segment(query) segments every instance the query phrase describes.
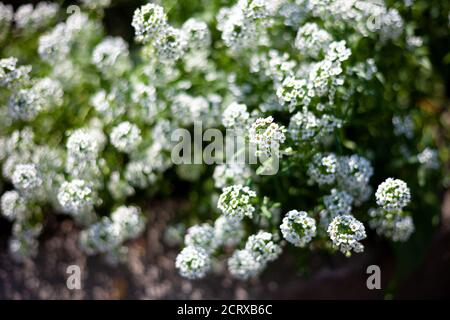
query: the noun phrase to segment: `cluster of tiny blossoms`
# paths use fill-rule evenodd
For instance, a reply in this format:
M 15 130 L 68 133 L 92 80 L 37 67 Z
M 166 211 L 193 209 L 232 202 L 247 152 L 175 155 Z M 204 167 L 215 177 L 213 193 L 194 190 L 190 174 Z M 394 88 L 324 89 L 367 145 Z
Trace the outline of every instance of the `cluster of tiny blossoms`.
M 246 216 L 251 218 L 255 210 L 253 203 L 256 197 L 256 193 L 246 186 L 238 185 L 232 185 L 232 186 L 224 188 L 218 200 L 217 207 L 224 215 L 228 220 L 238 221 L 242 220 Z
M 407 241 L 415 229 L 411 214 L 403 209 L 411 202 L 411 195 L 410 190 L 406 183 L 399 179 L 388 178 L 382 183 L 378 187 L 375 195 L 379 208 L 369 210 L 369 214 L 370 218 L 369 222 L 369 226 L 376 230 L 377 234 L 385 237 L 393 241 Z
M 211 0 L 204 12 L 196 12 L 165 0 L 136 7 L 131 23 L 139 50 L 120 37 L 107 36 L 101 22 L 110 0 L 81 0 L 83 11 L 70 14 L 49 2 L 14 7 L 0 3 L 0 121 L 1 215 L 13 224 L 9 247 L 12 255 L 20 260 L 36 256 L 46 214 L 64 214 L 81 228 L 79 243 L 86 255 L 101 254 L 114 264 L 126 258 L 126 242 L 140 236 L 146 228 L 146 213 L 128 203 L 137 197 L 164 194 L 188 183 L 197 187 L 188 189 L 193 211 L 185 220 L 198 223 L 188 227 L 183 220 L 167 230 L 170 245 L 185 243 L 174 263 L 182 277 L 200 279 L 225 264 L 231 277 L 243 280 L 258 276 L 268 264 L 278 258 L 284 245 L 311 250 L 340 251 L 347 256 L 363 251 L 366 234 L 364 222 L 380 236 L 395 241 L 408 241 L 415 228 L 411 213 L 405 210 L 411 201 L 411 192 L 405 181 L 389 178 L 374 191 L 371 181 L 374 174 L 385 174 L 384 169 L 375 169 L 373 164 L 384 164 L 384 152 L 389 155 L 386 172 L 408 161 L 408 167 L 420 166 L 426 176 L 439 167 L 439 155 L 426 138 L 421 141 L 415 126 L 420 121 L 407 108 L 414 98 L 411 71 L 422 70 L 425 58 L 419 49 L 425 42 L 413 34 L 414 28 L 401 18 L 401 4 L 393 8 L 367 0 L 237 0 L 225 7 L 220 0 Z M 179 128 L 194 130 L 199 122 L 206 128 L 233 131 L 254 146 L 258 160 L 267 158 L 279 165 L 272 177 L 261 174 L 264 163 L 241 163 L 236 160 L 243 150 L 234 150 L 233 159 L 208 170 L 204 164 L 174 164 L 172 133 Z M 396 145 L 390 149 L 389 139 L 402 142 L 401 155 L 393 157 Z M 380 119 L 390 119 L 393 129 L 380 133 Z M 392 74 L 389 57 L 404 61 Z M 390 134 L 380 147 L 370 143 Z M 402 178 L 417 176 L 405 169 Z M 377 208 L 367 210 L 369 202 L 378 204 Z

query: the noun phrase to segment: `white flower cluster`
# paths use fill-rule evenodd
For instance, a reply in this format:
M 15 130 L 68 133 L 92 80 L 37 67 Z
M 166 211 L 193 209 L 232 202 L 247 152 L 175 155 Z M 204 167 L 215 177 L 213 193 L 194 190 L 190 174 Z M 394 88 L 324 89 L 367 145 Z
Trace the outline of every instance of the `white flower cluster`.
M 369 212 L 370 219 L 369 222 L 369 226 L 376 231 L 378 235 L 383 236 L 393 241 L 398 242 L 404 242 L 408 240 L 414 231 L 415 227 L 413 222 L 412 217 L 405 213 L 400 211 L 387 211 L 380 208 L 375 209 L 370 209 Z
M 1 211 L 4 217 L 11 221 L 16 220 L 14 219 L 24 220 L 27 213 L 26 202 L 25 198 L 21 196 L 19 192 L 14 190 L 12 191 L 8 191 L 3 194 L 0 201 L 1 205 Z
M 2 42 L 7 36 L 10 30 L 10 28 L 14 18 L 14 10 L 12 6 L 10 5 L 5 4 L 2 2 L 0 2 L 0 42 Z
M 228 268 L 231 275 L 237 279 L 244 280 L 254 277 L 260 274 L 262 270 L 261 263 L 257 261 L 254 257 L 249 251 L 244 249 L 245 250 L 236 250 L 233 254 L 228 260 Z
M 377 203 L 381 207 L 379 208 L 369 210 L 369 217 L 370 215 L 369 226 L 374 229 L 375 229 L 378 234 L 394 241 L 399 241 L 403 242 L 409 239 L 415 228 L 412 218 L 408 212 L 402 210 L 408 205 L 411 199 L 410 191 L 407 185 L 404 181 L 398 179 L 388 178 L 386 181 L 379 185 L 376 194 Z
M 135 125 L 127 121 L 121 123 L 112 129 L 110 136 L 112 145 L 120 151 L 128 153 L 136 149 L 142 141 L 141 132 L 139 128 Z
M 369 181 L 373 173 L 373 169 L 369 161 L 365 158 L 359 155 L 343 156 L 338 157 L 333 153 L 326 155 L 318 153 L 314 155 L 309 165 L 308 174 L 312 180 L 320 185 L 328 185 L 335 184 L 340 190 L 345 191 L 348 195 L 352 197 L 356 205 L 360 205 L 368 199 L 372 193 L 372 189 L 370 186 Z
M 92 63 L 102 72 L 107 75 L 110 74 L 113 76 L 120 76 L 130 68 L 129 54 L 128 49 L 128 45 L 122 38 L 118 37 L 107 37 L 94 48 L 92 55 Z
M 208 27 L 204 22 L 192 18 L 187 20 L 179 30 L 168 23 L 166 14 L 160 5 L 149 3 L 136 10 L 133 17 L 132 25 L 135 30 L 136 40 L 143 43 L 151 46 L 156 52 L 159 59 L 164 62 L 173 62 L 183 57 L 190 50 L 195 51 L 209 47 L 211 37 Z
M 347 192 L 354 197 L 356 204 L 360 204 L 368 199 L 372 193 L 372 189 L 369 184 L 369 180 L 373 174 L 373 168 L 368 160 L 361 156 L 354 154 L 355 155 L 339 157 L 337 175 L 337 181 L 339 188 Z
M 18 66 L 17 63 L 18 62 L 17 58 L 11 57 L 10 58 L 0 59 L 0 87 L 12 88 L 13 87 L 25 83 L 29 82 L 29 74 L 31 70 L 31 66 Z
M 109 7 L 111 4 L 111 0 L 81 0 L 81 1 L 87 8 L 94 9 L 101 9 Z
M 125 239 L 132 239 L 138 237 L 143 232 L 145 228 L 146 220 L 142 213 L 140 208 L 133 206 L 121 206 L 111 213 L 111 218 L 114 224 L 118 225 L 122 236 Z
M 182 27 L 183 35 L 188 43 L 187 44 L 189 48 L 195 52 L 192 53 L 198 53 L 198 50 L 204 49 L 209 47 L 211 43 L 211 35 L 208 27 L 206 23 L 194 18 L 190 18 L 184 23 Z
M 86 253 L 91 255 L 101 253 L 107 253 L 117 251 L 124 241 L 136 238 L 141 235 L 145 228 L 146 219 L 142 214 L 139 208 L 132 206 L 122 206 L 118 208 L 111 214 L 111 218 L 107 217 L 103 217 L 100 221 L 93 224 L 87 229 L 82 231 L 80 237 L 80 244 L 82 248 Z
M 40 29 L 47 26 L 54 21 L 59 11 L 59 5 L 56 3 L 44 2 L 40 2 L 33 8 L 33 4 L 26 4 L 19 7 L 15 13 L 14 17 L 15 27 L 25 32 L 35 32 Z
M 226 164 L 217 165 L 215 169 L 213 174 L 214 184 L 216 188 L 222 189 L 228 186 L 237 185 L 244 185 L 251 175 L 251 171 L 249 167 L 244 164 L 240 164 L 236 162 L 224 163 Z
M 43 180 L 39 172 L 37 167 L 33 164 L 19 164 L 15 166 L 14 172 L 12 176 L 12 182 L 15 188 L 21 192 L 26 196 L 32 196 L 38 192 L 43 183 Z
M 331 153 L 327 155 L 321 154 L 319 153 L 314 155 L 310 164 L 308 168 L 308 173 L 311 179 L 320 185 L 330 184 L 334 183 L 336 179 L 337 165 L 338 160 L 335 154 Z
M 297 35 L 295 41 L 295 46 L 299 51 L 303 55 L 315 58 L 319 57 L 320 54 L 325 51 L 328 46 L 332 40 L 331 35 L 326 31 L 322 29 L 315 23 L 306 23 L 298 29 Z
M 228 129 L 243 130 L 247 127 L 250 116 L 249 112 L 247 110 L 247 106 L 244 104 L 240 104 L 236 102 L 233 102 L 226 107 L 223 113 L 222 118 L 222 124 Z
M 181 125 L 186 126 L 190 125 L 197 121 L 202 121 L 206 122 L 206 120 L 210 114 L 209 109 L 210 106 L 208 100 L 204 97 L 200 96 L 196 97 L 183 93 L 180 93 L 174 97 L 171 106 L 171 111 L 175 118 Z
M 230 48 L 233 51 L 237 52 L 243 49 L 249 48 L 253 46 L 257 43 L 258 39 L 265 30 L 265 26 L 270 23 L 269 19 L 274 13 L 277 5 L 276 1 L 272 2 L 267 0 L 239 0 L 235 5 L 229 8 L 221 8 L 216 18 L 217 20 L 217 27 L 222 33 L 222 39 L 226 46 Z
M 42 60 L 51 64 L 58 62 L 60 63 L 59 68 L 66 69 L 71 63 L 71 61 L 63 61 L 67 59 L 73 48 L 82 46 L 98 36 L 99 32 L 102 28 L 98 23 L 91 20 L 89 18 L 85 13 L 78 12 L 69 16 L 65 22 L 60 22 L 52 29 L 46 33 L 39 37 L 38 52 Z M 83 51 L 74 50 L 74 54 L 80 53 Z
M 338 128 L 342 127 L 342 120 L 339 119 L 332 115 L 326 114 L 319 118 L 312 112 L 308 111 L 305 107 L 301 111 L 297 112 L 291 117 L 288 129 L 289 134 L 292 139 L 299 144 L 310 143 L 319 143 L 323 138 L 327 137 L 331 134 Z
M 155 38 L 160 34 L 164 32 L 167 27 L 167 17 L 162 7 L 156 4 L 150 3 L 136 10 L 133 17 L 132 25 L 134 28 L 137 41 L 142 42 L 148 42 Z
M 440 167 L 439 156 L 437 150 L 426 147 L 421 153 L 420 152 L 417 156 L 418 161 L 426 168 L 429 169 L 437 169 Z
M 249 251 L 256 261 L 264 264 L 268 262 L 276 259 L 281 253 L 281 247 L 273 241 L 273 234 L 263 231 L 259 231 L 258 233 L 249 237 L 247 241 L 245 246 L 245 250 Z
M 352 216 L 350 215 L 341 215 L 334 218 L 330 224 L 327 231 L 332 242 L 335 247 L 339 248 L 339 250 L 347 256 L 351 256 L 351 251 L 358 253 L 364 251 L 364 246 L 359 242 L 366 238 L 366 234 L 365 229 L 363 224 Z
M 281 253 L 281 247 L 274 242 L 273 235 L 267 232 L 259 231 L 258 233 L 250 236 L 247 241 L 243 250 L 236 250 L 232 256 L 228 259 L 228 269 L 232 276 L 238 279 L 245 280 L 258 275 L 264 270 L 268 262 L 275 260 Z
M 205 250 L 200 247 L 187 246 L 177 256 L 175 264 L 180 273 L 180 275 L 189 279 L 196 279 L 203 278 L 210 269 L 211 267 L 211 261 L 210 257 Z
M 257 156 L 262 154 L 269 157 L 274 156 L 279 156 L 281 153 L 280 149 L 282 144 L 285 142 L 286 138 L 285 134 L 286 130 L 284 126 L 279 125 L 275 123 L 273 117 L 270 116 L 266 118 L 258 118 L 249 128 L 248 132 L 250 143 L 254 145 L 256 149 L 255 153 Z
M 64 211 L 83 221 L 85 217 L 91 214 L 93 210 L 94 205 L 96 201 L 95 197 L 96 197 L 95 193 L 91 185 L 87 182 L 83 180 L 76 179 L 71 181 L 65 181 L 61 186 L 57 196 L 59 203 Z
M 323 60 L 311 64 L 305 71 L 306 74 L 299 78 L 292 76 L 287 76 L 278 88 L 276 93 L 281 104 L 287 107 L 290 112 L 294 111 L 299 107 L 312 107 L 317 104 L 316 109 L 320 109 L 321 104 L 318 101 L 323 97 L 328 97 L 328 103 L 333 104 L 335 95 L 338 88 L 344 84 L 345 79 L 342 75 L 344 71 L 343 67 L 343 63 L 350 58 L 351 52 L 347 47 L 346 40 L 331 42 L 327 47 Z
M 185 242 L 184 240 L 186 246 L 194 246 L 203 248 L 206 252 L 211 253 L 217 248 L 218 244 L 216 241 L 214 227 L 208 224 L 203 224 L 201 225 L 197 225 L 193 226 L 188 229 L 185 238 Z
M 299 247 L 305 247 L 312 239 L 316 234 L 316 223 L 313 218 L 309 217 L 307 213 L 303 211 L 291 210 L 286 215 L 283 219 L 283 223 L 279 226 L 284 238 L 289 242 Z
M 334 216 L 341 215 L 347 215 L 351 214 L 353 199 L 354 198 L 344 191 L 340 191 L 336 189 L 332 189 L 331 194 L 324 197 L 324 203 L 326 210 Z
M 313 16 L 322 18 L 328 26 L 335 28 L 344 28 L 344 26 L 350 27 L 364 36 L 374 35 L 375 36 L 379 35 L 380 39 L 384 41 L 397 38 L 403 33 L 404 24 L 399 12 L 395 9 L 391 9 L 387 8 L 383 1 L 378 1 L 360 0 L 356 1 L 338 0 L 311 0 L 307 1 L 299 0 L 297 1 L 305 4 L 307 11 L 310 11 Z
M 221 216 L 215 220 L 214 227 L 214 234 L 215 240 L 220 244 L 231 247 L 236 245 L 240 243 L 240 242 L 244 236 L 244 230 L 243 226 L 241 222 L 236 222 L 228 219 L 224 216 Z
M 232 221 L 238 221 L 242 220 L 245 216 L 252 218 L 255 210 L 253 203 L 256 196 L 256 192 L 252 191 L 249 187 L 241 185 L 235 185 L 228 187 L 224 188 L 218 200 L 217 208 L 224 214 L 226 218 Z
M 411 196 L 410 191 L 406 183 L 399 179 L 388 178 L 384 182 L 379 185 L 375 194 L 377 203 L 382 208 L 387 211 L 394 211 L 401 210 L 408 205 L 411 200 Z
M 182 276 L 191 279 L 196 279 L 204 277 L 211 267 L 211 257 L 220 246 L 232 247 L 238 244 L 244 236 L 244 231 L 243 226 L 240 221 L 232 221 L 221 215 L 214 223 L 214 227 L 207 223 L 190 227 L 185 235 L 184 242 L 186 246 L 178 255 L 176 259 L 176 267 Z
M 329 250 L 332 244 L 347 255 L 364 250 L 365 227 L 356 218 L 366 221 L 361 207 L 372 195 L 371 179 L 374 173 L 371 162 L 379 163 L 377 139 L 376 120 L 392 116 L 391 106 L 402 105 L 392 119 L 394 135 L 407 137 L 412 148 L 421 110 L 416 110 L 413 119 L 407 105 L 415 89 L 408 75 L 423 68 L 417 61 L 425 61 L 426 50 L 416 50 L 412 47 L 426 48 L 427 42 L 415 38 L 409 23 L 404 23 L 397 10 L 389 8 L 382 2 L 377 6 L 368 0 L 238 0 L 230 7 L 219 7 L 221 1 L 215 0 L 194 18 L 179 8 L 162 8 L 167 2 L 147 3 L 134 12 L 132 24 L 140 50 L 119 37 L 107 36 L 100 21 L 111 0 L 81 0 L 82 8 L 90 11 L 70 13 L 65 21 L 55 21 L 64 15 L 50 2 L 14 7 L 0 3 L 0 42 L 3 55 L 15 54 L 31 66 L 20 65 L 18 58 L 0 59 L 0 166 L 5 189 L 0 201 L 1 213 L 13 224 L 9 250 L 19 259 L 35 256 L 47 208 L 57 213 L 67 213 L 81 226 L 80 244 L 87 254 L 105 254 L 112 263 L 127 257 L 125 242 L 144 233 L 146 220 L 139 208 L 125 205 L 131 196 L 165 194 L 174 187 L 186 186 L 193 203 L 192 213 L 215 214 L 214 203 L 221 214 L 216 220 L 192 226 L 185 231 L 184 248 L 176 258 L 176 266 L 182 276 L 192 279 L 203 278 L 213 267 L 213 261 L 237 248 L 228 258 L 228 270 L 234 278 L 248 279 L 261 273 L 269 262 L 277 258 L 286 242 L 298 247 Z M 243 132 L 243 137 L 256 148 L 256 156 L 273 157 L 281 162 L 276 178 L 260 174 L 263 167 L 228 161 L 215 167 L 214 172 L 202 164 L 172 165 L 172 133 L 179 128 L 191 130 L 199 121 L 204 128 L 218 128 Z M 380 235 L 395 241 L 406 241 L 414 230 L 411 214 L 403 210 L 411 199 L 409 188 L 400 180 L 389 179 L 377 189 L 376 200 L 379 208 L 369 211 L 368 224 Z M 409 154 L 408 167 L 417 165 L 423 175 L 439 165 L 437 151 L 427 148 L 419 154 Z M 404 55 L 405 48 L 409 57 L 393 73 L 386 58 L 386 51 L 397 61 Z M 181 244 L 185 227 L 171 229 L 172 245 Z M 299 204 L 313 204 L 311 210 L 282 212 Z M 111 215 L 99 217 L 95 212 L 99 210 L 111 210 Z M 242 149 L 233 154 L 233 160 L 243 153 Z M 198 221 L 192 214 L 185 220 Z M 218 196 L 214 188 L 223 189 Z

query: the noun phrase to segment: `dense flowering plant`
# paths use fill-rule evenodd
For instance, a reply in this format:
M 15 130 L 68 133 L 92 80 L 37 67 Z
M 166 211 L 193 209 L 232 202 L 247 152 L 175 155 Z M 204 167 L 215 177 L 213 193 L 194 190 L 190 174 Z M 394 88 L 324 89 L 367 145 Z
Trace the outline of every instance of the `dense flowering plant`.
M 174 263 L 181 275 L 192 280 L 204 277 L 222 262 L 233 277 L 243 280 L 256 277 L 284 251 L 305 252 L 321 251 L 349 256 L 362 252 L 369 238 L 384 238 L 396 243 L 407 242 L 421 223 L 430 224 L 433 217 L 425 212 L 428 199 L 440 189 L 440 158 L 433 135 L 427 130 L 430 118 L 423 109 L 415 108 L 418 98 L 432 91 L 427 45 L 415 31 L 414 13 L 418 10 L 411 1 L 330 0 L 235 0 L 222 7 L 224 0 L 189 1 L 189 6 L 176 1 L 156 1 L 137 7 L 131 21 L 135 43 L 107 35 L 100 21 L 111 0 L 82 0 L 82 10 L 66 15 L 57 4 L 46 2 L 16 8 L 0 2 L 0 162 L 4 189 L 1 198 L 1 214 L 13 224 L 9 247 L 12 255 L 19 260 L 35 257 L 46 214 L 55 213 L 70 215 L 82 229 L 78 243 L 87 255 L 103 254 L 114 264 L 126 259 L 126 241 L 141 236 L 147 224 L 145 211 L 139 208 L 153 196 L 167 196 L 179 184 L 190 183 L 188 215 L 181 215 L 165 234 L 167 242 L 185 244 Z M 227 162 L 211 166 L 204 164 L 174 164 L 172 134 L 178 127 L 191 130 L 198 121 L 206 128 L 239 131 L 246 141 L 255 146 L 254 154 L 280 163 L 277 171 L 270 175 L 261 174 L 265 164 Z

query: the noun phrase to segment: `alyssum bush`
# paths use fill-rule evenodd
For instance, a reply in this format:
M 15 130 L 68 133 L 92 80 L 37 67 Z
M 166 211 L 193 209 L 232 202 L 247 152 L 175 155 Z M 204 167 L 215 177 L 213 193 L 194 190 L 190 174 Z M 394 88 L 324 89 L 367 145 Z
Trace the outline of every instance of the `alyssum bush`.
M 113 263 L 126 258 L 126 241 L 138 237 L 145 229 L 146 217 L 139 207 L 130 203 L 139 190 L 155 190 L 176 171 L 179 177 L 204 188 L 191 203 L 184 246 L 175 263 L 182 276 L 192 279 L 204 277 L 217 262 L 225 262 L 232 276 L 242 280 L 256 276 L 288 246 L 299 250 L 341 252 L 347 256 L 364 251 L 363 242 L 371 233 L 395 242 L 407 242 L 415 228 L 411 212 L 421 200 L 418 188 L 432 188 L 411 173 L 420 171 L 422 180 L 440 168 L 433 141 L 422 129 L 421 111 L 413 108 L 417 93 L 426 90 L 430 75 L 427 65 L 427 49 L 410 24 L 402 18 L 401 12 L 408 9 L 407 5 L 396 3 L 397 7 L 365 0 L 239 0 L 221 8 L 220 1 L 192 1 L 192 8 L 204 6 L 203 11 L 166 8 L 164 3 L 148 3 L 136 9 L 131 23 L 139 49 L 130 52 L 128 43 L 119 37 L 106 36 L 101 23 L 102 11 L 111 1 L 86 1 L 85 12 L 76 12 L 60 23 L 62 14 L 57 5 L 49 3 L 22 6 L 14 12 L 11 6 L 0 4 L 2 55 L 0 62 L 0 161 L 6 189 L 1 198 L 1 212 L 13 225 L 9 248 L 14 257 L 21 259 L 36 256 L 45 214 L 50 211 L 70 215 L 83 229 L 78 242 L 87 254 L 105 254 Z M 204 127 L 243 130 L 247 140 L 257 146 L 256 153 L 279 159 L 280 171 L 272 176 L 260 175 L 262 166 L 231 163 L 218 164 L 212 172 L 199 165 L 179 165 L 174 171 L 170 156 L 172 146 L 171 133 L 178 127 L 190 128 L 195 121 L 201 121 Z M 178 236 L 183 228 L 172 227 L 167 230 L 168 239 Z M 110 210 L 111 215 L 99 214 L 98 208 Z

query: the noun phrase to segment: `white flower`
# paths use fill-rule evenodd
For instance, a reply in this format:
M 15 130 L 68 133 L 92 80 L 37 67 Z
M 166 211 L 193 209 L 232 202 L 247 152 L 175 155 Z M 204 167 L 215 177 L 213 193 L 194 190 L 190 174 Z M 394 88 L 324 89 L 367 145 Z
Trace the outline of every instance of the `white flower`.
M 94 203 L 94 192 L 92 188 L 89 183 L 83 180 L 76 179 L 69 182 L 64 182 L 60 188 L 57 196 L 59 203 L 64 211 L 75 215 L 82 214 L 93 209 Z
M 134 13 L 132 24 L 134 28 L 137 41 L 142 42 L 150 42 L 156 37 L 165 32 L 167 27 L 167 18 L 163 8 L 159 5 L 151 3 L 149 3 L 136 10 Z
M 236 102 L 233 102 L 225 108 L 222 117 L 222 124 L 228 129 L 245 129 L 247 125 L 250 115 L 247 111 L 247 106 L 244 104 L 240 104 Z
M 396 212 L 388 211 L 379 208 L 369 210 L 369 215 L 371 218 L 369 222 L 369 226 L 373 229 L 375 229 L 378 235 L 383 236 L 395 242 L 404 242 L 408 240 L 414 231 L 414 224 L 412 218 L 400 211 Z
M 12 88 L 15 85 L 26 83 L 29 79 L 29 74 L 31 71 L 31 66 L 17 66 L 17 58 L 11 57 L 10 58 L 0 59 L 0 87 Z
M 382 183 L 378 187 L 375 195 L 376 197 L 377 204 L 383 208 L 387 211 L 394 211 L 402 209 L 410 203 L 411 197 L 410 191 L 406 183 L 399 179 L 388 178 Z
M 171 106 L 172 115 L 180 124 L 184 126 L 188 126 L 192 124 L 197 121 L 206 121 L 209 116 L 209 104 L 206 98 L 202 97 L 203 96 L 194 97 L 184 93 L 180 93 L 174 97 Z
M 95 9 L 106 8 L 110 6 L 111 4 L 111 0 L 81 0 L 82 3 L 86 6 L 91 9 Z
M 373 173 L 373 167 L 367 159 L 361 156 L 355 155 L 339 157 L 338 161 L 337 180 L 339 187 L 352 195 L 360 202 L 366 200 L 369 194 L 366 193 L 370 190 L 369 181 Z
M 107 184 L 108 191 L 109 191 L 114 200 L 118 201 L 126 199 L 126 198 L 135 194 L 135 190 L 128 182 L 123 179 L 118 171 L 115 171 L 111 173 L 109 180 Z
M 295 46 L 300 52 L 303 55 L 311 57 L 316 58 L 318 57 L 320 53 L 325 51 L 332 39 L 331 35 L 326 31 L 322 29 L 315 23 L 307 23 L 299 28 L 295 41 Z
M 29 195 L 29 193 L 33 194 L 43 185 L 43 181 L 42 176 L 35 164 L 18 164 L 15 168 L 12 177 L 12 182 L 15 188 L 25 195 Z
M 74 131 L 69 137 L 66 145 L 68 157 L 77 161 L 92 161 L 97 159 L 102 146 L 102 136 L 95 135 L 93 131 L 89 129 L 83 128 Z
M 156 49 L 157 54 L 159 58 L 163 61 L 175 61 L 181 58 L 185 52 L 187 44 L 187 40 L 183 36 L 180 30 L 169 26 L 165 30 L 165 32 L 159 35 L 154 41 L 153 45 Z
M 365 229 L 363 224 L 352 216 L 350 215 L 344 215 L 340 216 L 336 216 L 332 221 L 328 227 L 327 231 L 330 238 L 334 246 L 338 247 L 342 253 L 343 253 L 347 256 L 351 256 L 351 251 L 358 253 L 364 251 L 364 246 L 358 241 L 360 241 L 366 238 L 366 234 Z
M 14 17 L 15 22 L 15 26 L 23 31 L 28 32 L 35 32 L 39 29 L 48 25 L 57 15 L 59 10 L 59 6 L 57 3 L 43 2 L 39 2 L 34 9 L 32 4 L 21 5 L 17 10 Z
M 126 121 L 121 123 L 117 126 L 113 128 L 110 136 L 112 145 L 120 151 L 128 153 L 136 149 L 142 140 L 140 129 L 136 125 Z
M 37 255 L 38 249 L 39 244 L 36 238 L 27 234 L 22 234 L 17 236 L 13 236 L 9 241 L 9 250 L 13 258 L 18 261 L 23 261 L 28 258 L 33 258 Z
M 207 253 L 211 253 L 218 247 L 218 242 L 216 241 L 214 229 L 211 225 L 205 223 L 200 225 L 195 225 L 189 228 L 185 237 L 184 241 L 186 246 L 191 246 L 200 247 L 204 249 Z
M 54 79 L 46 77 L 39 80 L 33 85 L 33 91 L 37 96 L 40 101 L 38 102 L 42 105 L 42 109 L 47 110 L 54 106 L 59 107 L 62 105 L 63 101 L 64 92 L 60 83 L 60 82 Z
M 137 82 L 132 89 L 131 98 L 134 103 L 138 106 L 138 110 L 137 116 L 143 115 L 144 120 L 150 122 L 155 122 L 159 109 L 157 101 L 156 88 L 150 85 L 146 85 L 141 82 Z M 163 122 L 163 125 L 165 125 L 162 119 L 160 121 L 156 122 L 155 127 L 160 126 L 160 122 Z M 159 138 L 158 134 L 155 136 Z
M 258 275 L 264 268 L 264 264 L 257 261 L 249 251 L 245 250 L 236 250 L 233 254 L 228 260 L 228 268 L 230 273 L 234 278 L 242 280 L 246 280 L 250 278 Z
M 10 5 L 4 4 L 0 1 L 0 41 L 4 40 L 8 34 L 14 17 L 14 10 L 12 6 Z
M 241 222 L 235 222 L 231 221 L 224 216 L 220 216 L 214 223 L 214 236 L 216 241 L 220 244 L 227 246 L 233 246 L 238 244 L 242 239 L 244 235 L 244 230 L 243 226 Z
M 196 279 L 203 278 L 210 269 L 211 265 L 210 257 L 203 248 L 197 247 L 188 246 L 181 251 L 177 256 L 175 266 L 180 271 L 181 276 L 185 277 L 189 279 Z
M 259 118 L 253 123 L 249 129 L 249 137 L 250 143 L 255 145 L 257 149 L 256 151 L 256 155 L 263 154 L 267 156 L 277 156 L 280 154 L 280 150 L 281 144 L 283 144 L 286 138 L 285 134 L 286 130 L 284 126 L 281 126 L 273 122 L 274 118 L 270 116 L 266 118 Z
M 221 189 L 228 186 L 235 185 L 244 185 L 251 175 L 251 170 L 244 164 L 240 164 L 236 162 L 231 162 L 229 163 L 221 164 L 216 166 L 214 171 L 213 176 L 215 187 Z
M 254 258 L 257 262 L 265 263 L 277 259 L 281 252 L 281 247 L 274 242 L 272 233 L 265 232 L 260 230 L 258 233 L 249 237 L 246 243 L 245 248 Z
M 427 147 L 420 153 L 417 156 L 418 161 L 426 168 L 429 169 L 438 169 L 440 166 L 438 151 Z
M 311 178 L 313 180 L 319 184 L 319 185 L 330 184 L 334 183 L 336 178 L 337 164 L 337 159 L 336 155 L 332 153 L 325 155 L 319 153 L 314 155 L 312 161 L 308 167 L 308 174 Z
M 114 224 L 118 225 L 121 235 L 123 239 L 132 239 L 138 237 L 144 231 L 145 227 L 146 220 L 141 211 L 140 208 L 133 206 L 120 206 L 111 214 L 111 218 Z
M 222 31 L 222 39 L 227 47 L 229 47 L 233 51 L 237 51 L 248 48 L 254 44 L 257 38 L 257 29 L 255 23 L 246 19 L 242 11 L 237 6 L 232 9 L 222 9 L 217 16 L 218 25 L 218 29 Z
M 282 233 L 284 238 L 289 242 L 299 247 L 305 247 L 312 239 L 316 234 L 316 223 L 314 219 L 309 217 L 307 213 L 303 211 L 291 210 L 286 215 L 283 219 L 280 229 Z
M 42 110 L 43 106 L 42 107 L 41 101 L 36 93 L 33 89 L 21 89 L 14 92 L 10 97 L 8 101 L 8 110 L 10 115 L 15 119 L 29 121 L 33 120 Z
M 111 221 L 108 217 L 103 217 L 100 221 L 92 225 L 86 230 L 82 231 L 80 235 L 80 244 L 84 251 L 88 254 L 103 253 L 108 252 L 119 246 L 122 241 L 124 240 L 121 234 L 120 226 Z
M 340 128 L 342 125 L 342 121 L 336 118 L 332 115 L 324 115 L 320 118 L 316 117 L 313 113 L 307 110 L 307 108 L 302 108 L 302 110 L 293 115 L 291 118 L 288 129 L 290 135 L 293 140 L 299 143 L 303 143 L 307 142 L 318 143 L 321 141 L 320 138 L 325 137 L 333 132 L 336 128 Z
M 342 62 L 348 60 L 351 54 L 351 50 L 346 47 L 346 42 L 347 41 L 344 40 L 340 41 L 336 41 L 331 43 L 328 48 L 326 52 L 326 59 L 333 61 L 338 61 Z
M 333 188 L 330 195 L 324 197 L 324 203 L 327 210 L 329 212 L 334 216 L 339 215 L 347 215 L 351 213 L 353 199 L 354 198 L 344 191 L 340 191 L 334 188 Z
M 253 202 L 256 197 L 256 193 L 246 186 L 238 185 L 234 185 L 229 187 L 224 188 L 222 193 L 219 197 L 217 206 L 220 211 L 224 214 L 227 219 L 234 221 L 240 221 L 246 216 L 251 218 L 255 209 Z
M 14 191 L 8 191 L 3 194 L 0 201 L 1 212 L 8 220 L 12 221 L 16 219 L 23 219 L 27 212 L 26 201 L 17 191 L 13 190 Z
M 128 59 L 129 53 L 128 49 L 128 45 L 122 38 L 118 37 L 107 37 L 95 47 L 92 54 L 92 62 L 99 70 L 105 74 L 121 75 L 128 69 L 130 65 Z
M 146 188 L 156 180 L 156 176 L 151 165 L 145 161 L 135 160 L 137 161 L 131 161 L 126 165 L 124 175 L 125 180 L 131 185 L 142 189 Z
M 204 48 L 209 48 L 211 41 L 211 36 L 210 32 L 206 23 L 197 19 L 193 18 L 189 18 L 183 25 L 181 28 L 182 36 L 185 37 L 187 44 L 190 49 L 197 50 Z
M 311 100 L 311 96 L 314 94 L 311 91 L 311 85 L 304 79 L 297 79 L 291 76 L 287 76 L 282 83 L 278 88 L 276 93 L 279 100 L 282 105 L 286 105 L 291 112 L 295 110 L 297 106 L 308 106 Z
M 62 61 L 69 54 L 72 41 L 72 38 L 67 29 L 65 23 L 60 23 L 48 32 L 44 34 L 39 38 L 38 49 L 39 56 L 45 61 L 49 63 L 54 63 L 57 61 Z

